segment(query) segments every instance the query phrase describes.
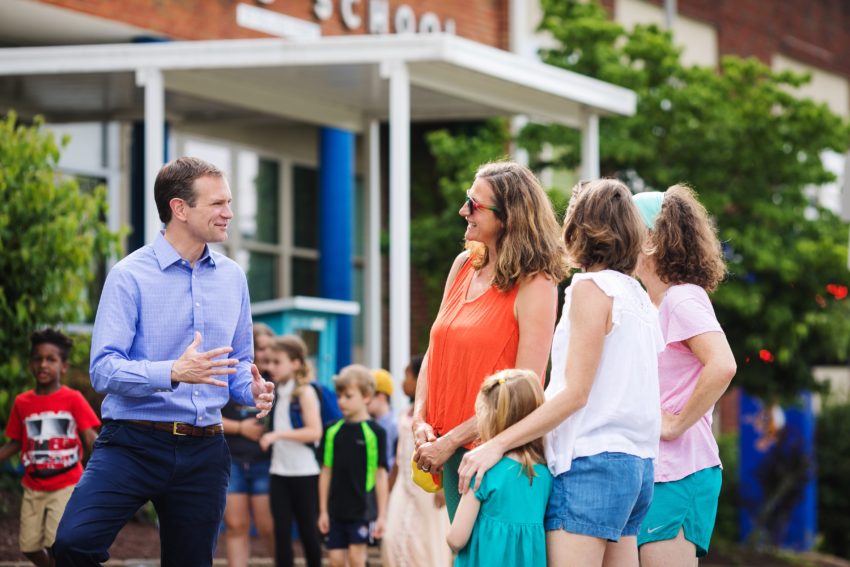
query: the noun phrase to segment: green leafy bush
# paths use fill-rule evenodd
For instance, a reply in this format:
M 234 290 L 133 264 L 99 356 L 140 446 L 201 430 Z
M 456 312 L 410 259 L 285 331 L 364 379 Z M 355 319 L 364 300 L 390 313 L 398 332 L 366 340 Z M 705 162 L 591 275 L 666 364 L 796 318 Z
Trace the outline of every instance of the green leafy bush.
M 818 493 L 818 517 L 819 531 L 822 537 L 821 547 L 824 551 L 850 559 L 850 499 L 850 493 L 847 488 L 850 475 L 850 403 L 826 404 L 818 417 L 816 427 L 816 450 Z
M 96 257 L 102 259 L 118 253 L 119 235 L 110 231 L 104 221 L 107 210 L 106 191 L 102 186 L 89 193 L 81 192 L 75 179 L 57 174 L 60 147 L 38 118 L 33 125 L 20 125 L 14 112 L 0 120 L 0 275 L 0 425 L 5 426 L 14 396 L 31 386 L 32 380 L 28 373 L 29 334 L 37 327 L 82 321 L 89 308 L 85 289 L 93 277 Z

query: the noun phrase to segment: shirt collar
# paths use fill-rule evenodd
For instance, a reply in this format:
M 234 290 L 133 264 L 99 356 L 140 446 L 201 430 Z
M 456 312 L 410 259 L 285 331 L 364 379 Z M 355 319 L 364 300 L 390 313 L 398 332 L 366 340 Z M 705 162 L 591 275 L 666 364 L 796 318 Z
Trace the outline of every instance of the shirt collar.
M 161 230 L 157 235 L 153 243 L 153 249 L 161 270 L 164 270 L 176 263 L 184 261 L 174 248 L 167 240 L 164 236 L 164 231 Z M 208 245 L 206 245 L 198 262 L 200 264 L 208 261 L 211 266 L 215 268 L 215 260 Z

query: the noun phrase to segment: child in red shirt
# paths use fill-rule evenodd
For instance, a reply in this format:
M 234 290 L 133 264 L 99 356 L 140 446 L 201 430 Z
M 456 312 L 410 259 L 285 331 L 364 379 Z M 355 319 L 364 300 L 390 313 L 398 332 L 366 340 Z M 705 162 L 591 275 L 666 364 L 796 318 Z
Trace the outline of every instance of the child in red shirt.
M 22 481 L 24 492 L 21 509 L 20 548 L 24 555 L 38 567 L 47 567 L 54 564 L 49 550 L 53 543 L 57 526 L 72 492 L 82 473 L 82 455 L 81 436 L 89 452 L 97 435 L 95 428 L 100 425 L 100 420 L 80 392 L 62 385 L 61 381 L 69 366 L 68 359 L 72 345 L 71 339 L 53 328 L 32 333 L 29 369 L 35 378 L 36 388 L 16 396 L 6 429 L 6 436 L 11 440 L 0 449 L 0 462 L 20 451 L 24 472 Z

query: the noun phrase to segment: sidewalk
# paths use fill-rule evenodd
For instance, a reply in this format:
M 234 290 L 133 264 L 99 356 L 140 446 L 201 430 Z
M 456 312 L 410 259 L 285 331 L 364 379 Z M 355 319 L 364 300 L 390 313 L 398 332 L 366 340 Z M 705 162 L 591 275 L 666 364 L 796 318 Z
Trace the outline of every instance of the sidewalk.
M 104 563 L 105 567 L 159 567 L 160 563 L 158 559 L 115 559 Z M 367 567 L 381 567 L 380 549 L 370 548 L 367 563 Z M 249 567 L 273 567 L 275 561 L 271 558 L 258 558 L 254 557 L 249 560 Z M 0 561 L 0 567 L 33 567 L 31 562 L 23 560 L 21 561 Z M 227 567 L 227 561 L 223 558 L 216 558 L 213 562 L 213 567 Z M 304 557 L 295 557 L 294 562 L 294 567 L 306 567 L 306 563 Z M 326 557 L 323 561 L 323 565 L 328 565 L 328 561 Z
M 159 567 L 159 559 L 117 559 L 111 560 L 104 564 L 107 567 Z M 252 558 L 249 562 L 249 567 L 270 567 L 274 565 L 273 559 L 269 558 Z M 0 561 L 0 567 L 32 567 L 32 563 L 28 561 Z M 224 559 L 215 559 L 213 563 L 214 567 L 227 567 L 227 561 Z M 297 567 L 304 567 L 306 564 L 303 558 L 296 558 L 294 564 Z

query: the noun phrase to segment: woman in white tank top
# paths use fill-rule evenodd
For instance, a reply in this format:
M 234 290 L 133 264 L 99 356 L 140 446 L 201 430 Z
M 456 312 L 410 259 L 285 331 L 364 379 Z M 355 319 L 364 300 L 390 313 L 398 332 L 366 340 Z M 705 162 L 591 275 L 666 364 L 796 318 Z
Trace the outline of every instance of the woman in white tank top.
M 546 392 L 547 402 L 522 421 L 466 455 L 460 468 L 460 486 L 467 489 L 473 474 L 478 479 L 509 450 L 544 434 L 548 465 L 555 478 L 546 515 L 548 565 L 638 565 L 636 534 L 652 498 L 653 460 L 657 453 L 660 429 L 657 354 L 664 348 L 656 312 L 642 286 L 632 277 L 646 232 L 628 189 L 620 181 L 605 179 L 575 186 L 564 223 L 564 241 L 571 264 L 582 269 L 566 292 L 564 312 L 553 339 L 551 380 Z

